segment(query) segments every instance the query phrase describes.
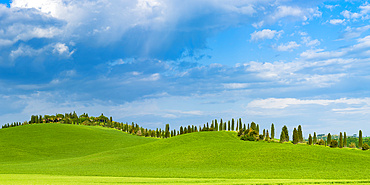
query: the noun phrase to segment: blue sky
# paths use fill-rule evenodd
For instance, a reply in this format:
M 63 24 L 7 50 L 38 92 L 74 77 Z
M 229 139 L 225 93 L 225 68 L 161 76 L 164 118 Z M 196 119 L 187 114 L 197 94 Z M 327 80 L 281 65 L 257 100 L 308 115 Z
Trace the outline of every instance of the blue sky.
M 362 128 L 364 135 L 370 135 L 370 74 L 370 23 L 370 3 L 361 1 L 302 1 L 252 0 L 248 1 L 234 0 L 227 1 L 219 0 L 134 0 L 130 1 L 108 0 L 41 0 L 37 1 L 15 0 L 0 2 L 0 123 L 29 120 L 32 114 L 51 114 L 75 111 L 79 114 L 86 112 L 92 115 L 106 114 L 121 122 L 136 122 L 148 128 L 164 127 L 169 122 L 173 128 L 188 124 L 201 125 L 213 119 L 241 118 L 246 122 L 254 121 L 267 129 L 273 122 L 278 129 L 285 125 L 292 129 L 301 123 L 305 135 L 315 132 L 322 133 L 346 131 L 349 136 Z

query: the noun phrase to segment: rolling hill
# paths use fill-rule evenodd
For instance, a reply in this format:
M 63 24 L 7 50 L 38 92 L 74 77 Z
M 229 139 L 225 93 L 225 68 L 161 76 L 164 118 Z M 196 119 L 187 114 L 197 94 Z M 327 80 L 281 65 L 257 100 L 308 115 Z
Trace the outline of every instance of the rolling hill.
M 134 136 L 112 129 L 100 127 L 58 124 L 36 124 L 4 129 L 0 129 L 0 152 L 2 156 L 0 160 L 0 179 L 16 174 L 39 174 L 59 176 L 91 176 L 151 178 L 226 179 L 321 179 L 365 180 L 369 179 L 370 170 L 367 165 L 370 160 L 370 152 L 346 148 L 342 149 L 319 146 L 298 145 L 262 142 L 251 142 L 241 141 L 234 132 L 223 131 L 219 132 L 199 132 L 182 135 L 167 139 L 157 139 Z

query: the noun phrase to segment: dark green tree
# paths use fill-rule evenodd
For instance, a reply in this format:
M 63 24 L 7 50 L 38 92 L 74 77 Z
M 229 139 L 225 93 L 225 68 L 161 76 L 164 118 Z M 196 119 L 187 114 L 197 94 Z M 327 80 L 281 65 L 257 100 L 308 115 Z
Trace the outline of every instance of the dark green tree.
M 242 129 L 242 120 L 243 119 L 239 118 L 239 130 Z
M 223 129 L 223 125 L 222 118 L 219 126 L 219 131 L 222 131 Z
M 358 146 L 361 150 L 362 149 L 363 141 L 362 136 L 362 132 L 363 131 L 359 130 L 359 138 L 358 142 L 359 140 Z
M 182 126 L 180 126 L 180 135 L 185 133 L 184 132 L 184 131 Z
M 308 143 L 310 145 L 312 145 L 312 141 L 313 142 L 311 134 L 309 134 Z
M 234 130 L 235 126 L 234 128 L 235 124 L 234 118 L 232 118 L 231 125 L 231 130 L 234 131 Z
M 217 119 L 215 120 L 214 131 L 218 131 L 218 124 Z
M 231 127 L 230 120 L 228 122 L 228 131 L 230 131 Z
M 251 123 L 250 129 L 251 128 L 253 130 L 257 131 L 257 127 L 256 123 L 252 122 Z
M 165 131 L 165 138 L 169 138 L 170 136 L 170 128 L 169 124 L 166 124 Z
M 344 138 L 343 147 L 347 147 L 347 139 L 346 132 L 344 132 Z
M 259 133 L 260 133 L 259 130 L 259 125 L 257 124 L 256 132 L 257 131 Z
M 268 141 L 270 140 L 269 133 L 267 129 L 266 131 L 266 135 L 265 140 Z
M 264 128 L 263 130 L 263 138 L 265 138 L 266 134 L 266 132 Z
M 298 128 L 298 142 L 302 143 L 303 141 L 303 135 L 301 125 L 299 125 Z
M 327 145 L 330 146 L 331 140 L 331 135 L 332 134 L 328 133 L 327 140 Z
M 317 141 L 316 132 L 314 132 L 313 140 L 313 144 L 317 144 Z
M 294 128 L 293 133 L 293 144 L 297 144 L 299 140 L 299 137 L 298 132 L 296 128 Z
M 339 143 L 339 148 L 343 148 L 343 137 L 342 132 L 340 132 Z
M 281 139 L 279 139 L 283 141 L 281 142 L 285 142 L 289 141 L 289 134 L 288 129 L 286 125 L 284 125 L 281 132 L 281 135 L 283 135 L 283 140 Z
M 271 129 L 271 138 L 273 141 L 275 134 L 275 130 L 274 125 L 272 122 Z
M 334 140 L 331 140 L 330 145 L 330 147 L 334 148 L 338 147 L 338 141 Z

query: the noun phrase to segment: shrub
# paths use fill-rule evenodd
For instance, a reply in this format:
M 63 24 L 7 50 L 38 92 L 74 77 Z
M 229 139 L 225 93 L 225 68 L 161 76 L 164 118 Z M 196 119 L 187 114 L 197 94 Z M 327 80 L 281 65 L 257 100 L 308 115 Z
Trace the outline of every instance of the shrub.
M 256 140 L 255 137 L 243 135 L 240 139 L 246 141 L 255 141 Z
M 318 143 L 318 145 L 325 145 L 325 141 L 322 139 L 320 139 Z
M 356 148 L 356 144 L 352 142 L 349 146 L 351 148 Z
M 334 148 L 338 147 L 338 141 L 334 140 L 331 140 L 330 147 Z
M 367 143 L 364 143 L 362 146 L 362 150 L 369 150 L 370 147 L 369 146 Z
M 249 136 L 247 136 L 246 139 L 248 141 L 255 141 L 255 137 Z

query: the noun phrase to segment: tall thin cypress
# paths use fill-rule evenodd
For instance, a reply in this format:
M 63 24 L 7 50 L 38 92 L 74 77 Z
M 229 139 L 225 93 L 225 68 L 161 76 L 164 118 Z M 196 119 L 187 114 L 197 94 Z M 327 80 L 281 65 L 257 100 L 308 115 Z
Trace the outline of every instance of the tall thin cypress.
M 295 128 L 294 127 L 293 134 L 293 144 L 297 144 L 299 140 L 298 138 L 299 138 L 297 129 Z
M 328 133 L 327 140 L 327 146 L 330 146 L 331 140 L 331 135 L 332 134 Z
M 217 119 L 215 120 L 214 131 L 218 131 L 218 124 Z
M 309 134 L 308 143 L 310 145 L 312 145 L 312 138 L 311 134 Z
M 274 125 L 272 122 L 271 129 L 271 139 L 274 139 L 275 134 L 275 130 Z
M 231 125 L 231 129 L 233 132 L 235 127 L 233 126 L 235 126 L 234 119 L 235 118 L 232 118 Z
M 343 147 L 347 147 L 347 139 L 346 132 L 344 132 L 344 138 Z
M 343 137 L 342 132 L 340 132 L 339 143 L 339 148 L 343 148 Z
M 313 140 L 313 144 L 316 144 L 317 142 L 316 132 L 314 132 Z
M 302 143 L 303 141 L 303 135 L 301 125 L 299 125 L 298 128 L 298 142 Z
M 240 117 L 239 120 L 239 130 L 242 129 L 242 121 Z
M 362 148 L 363 143 L 362 136 L 362 132 L 363 131 L 359 130 L 359 141 L 358 146 L 361 150 Z

